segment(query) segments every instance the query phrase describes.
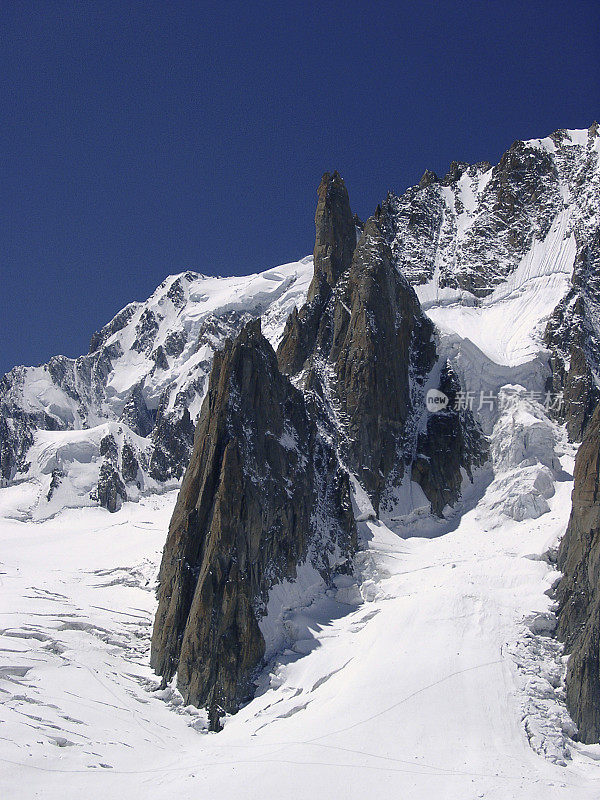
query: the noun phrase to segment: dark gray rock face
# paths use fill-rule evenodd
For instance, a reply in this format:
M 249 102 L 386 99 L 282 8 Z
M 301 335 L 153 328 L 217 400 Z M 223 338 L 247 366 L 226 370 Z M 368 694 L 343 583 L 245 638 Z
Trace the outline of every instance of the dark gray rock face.
M 441 182 L 443 186 L 450 186 L 461 178 L 464 173 L 471 167 L 467 162 L 452 161 L 448 170 Z
M 138 383 L 133 389 L 131 394 L 124 407 L 121 415 L 120 420 L 129 426 L 132 431 L 143 437 L 148 436 L 153 429 L 155 422 L 155 416 L 148 409 L 144 400 L 140 385 Z
M 557 592 L 559 604 L 557 636 L 565 642 L 570 655 L 567 674 L 567 702 L 569 710 L 579 729 L 579 738 L 585 743 L 600 742 L 600 407 L 598 405 L 590 421 L 576 458 L 573 506 L 568 528 L 559 548 L 558 565 L 563 573 Z
M 50 501 L 60 484 L 63 477 L 63 472 L 58 468 L 52 469 L 51 478 L 49 489 L 47 495 L 47 500 Z
M 495 167 L 486 162 L 470 165 L 463 162 L 453 162 L 443 180 L 427 169 L 419 184 L 397 196 L 390 193 L 381 208 L 386 220 L 386 232 L 397 267 L 414 286 L 432 280 L 437 265 L 439 286 L 467 291 L 480 298 L 488 295 L 514 271 L 534 239 L 543 240 L 557 214 L 564 209 L 566 187 L 582 213 L 573 224 L 579 250 L 586 244 L 598 207 L 597 153 L 595 147 L 597 127 L 591 126 L 585 155 L 579 146 L 575 147 L 564 130 L 550 136 L 552 148 L 533 142 L 515 141 Z
M 112 434 L 108 434 L 100 441 L 100 454 L 103 459 L 99 474 L 97 487 L 91 492 L 91 498 L 95 500 L 103 507 L 113 513 L 119 510 L 123 502 L 128 500 L 126 484 L 136 483 L 138 490 L 142 485 L 142 476 L 140 470 L 139 455 L 130 442 L 124 441 L 121 448 Z M 60 470 L 53 470 L 48 500 L 59 486 L 64 475 Z
M 163 482 L 173 478 L 178 479 L 183 475 L 192 451 L 194 435 L 194 427 L 189 412 L 187 408 L 167 412 L 159 408 L 156 423 L 151 435 L 154 447 L 150 460 L 149 471 L 150 476 L 155 480 Z
M 201 327 L 196 345 L 197 350 L 207 344 L 214 349 L 220 349 L 223 343 L 226 339 L 235 337 L 241 330 L 254 316 L 246 312 L 234 311 L 225 311 L 224 313 L 212 314 L 206 318 Z
M 119 449 L 113 436 L 109 434 L 100 441 L 100 453 L 104 460 L 100 469 L 98 485 L 95 493 L 95 497 L 101 506 L 113 513 L 119 510 L 123 502 L 127 502 L 127 493 L 118 468 Z
M 447 276 L 442 284 L 466 289 L 478 296 L 485 296 L 514 269 L 534 238 L 543 239 L 548 232 L 554 215 L 562 206 L 558 174 L 554 161 L 548 153 L 521 141 L 515 141 L 492 171 L 481 197 L 481 212 L 471 227 L 463 249 L 465 268 L 454 278 Z
M 356 245 L 358 223 L 362 224 L 351 211 L 347 189 L 342 178 L 336 172 L 324 174 L 318 188 L 318 200 L 315 218 L 316 239 L 313 257 L 314 273 L 308 292 L 307 302 L 299 311 L 295 309 L 288 319 L 282 341 L 278 349 L 278 361 L 283 372 L 292 375 L 300 371 L 313 350 L 321 317 L 339 277 L 349 268 Z
M 324 281 L 331 289 L 336 283 L 340 276 L 349 265 L 356 245 L 356 229 L 354 217 L 350 208 L 348 193 L 343 180 L 336 170 L 332 175 L 324 172 L 318 190 L 318 201 L 315 216 L 316 237 L 313 257 L 315 273 L 308 294 L 308 302 L 321 292 L 321 286 Z
M 167 681 L 177 672 L 178 687 L 188 702 L 208 706 L 218 721 L 217 708 L 232 712 L 253 695 L 252 678 L 264 655 L 265 643 L 258 624 L 265 611 L 270 587 L 283 580 L 296 578 L 297 565 L 309 560 L 327 582 L 336 571 L 347 571 L 357 540 L 351 509 L 348 476 L 340 467 L 332 447 L 322 437 L 302 395 L 278 369 L 275 353 L 261 334 L 259 320 L 248 324 L 236 339 L 215 355 L 208 390 L 196 432 L 193 452 L 171 522 L 160 571 L 159 604 L 153 631 L 151 664 Z
M 180 331 L 172 331 L 166 336 L 164 349 L 167 355 L 175 357 L 179 357 L 185 348 L 187 340 L 185 330 Z
M 140 468 L 139 462 L 132 446 L 127 442 L 125 442 L 122 448 L 121 457 L 122 462 L 121 471 L 123 479 L 126 483 L 138 481 L 138 475 Z
M 600 367 L 600 344 L 594 323 L 600 307 L 600 230 L 596 230 L 590 239 L 579 251 L 575 261 L 571 289 L 555 310 L 546 327 L 545 334 L 545 343 L 552 353 L 550 361 L 552 372 L 548 389 L 556 393 L 562 392 L 564 396 L 564 406 L 558 409 L 556 415 L 560 421 L 565 421 L 570 440 L 578 441 L 582 439 L 587 424 L 600 398 L 593 372 Z
M 433 184 L 439 183 L 439 179 L 437 175 L 434 171 L 427 169 L 423 174 L 420 181 L 419 180 L 418 188 L 422 190 L 428 187 Z
M 570 138 L 566 131 L 556 131 L 551 138 L 556 148 L 554 157 L 557 168 L 575 201 L 571 226 L 576 245 L 576 255 L 572 277 L 572 286 L 556 308 L 546 327 L 545 342 L 551 351 L 550 363 L 552 374 L 548 388 L 555 392 L 564 392 L 564 406 L 556 415 L 561 421 L 565 421 L 570 438 L 577 441 L 582 439 L 587 424 L 600 397 L 597 384 L 600 373 L 600 336 L 597 322 L 600 316 L 600 230 L 598 223 L 600 212 L 600 178 L 597 148 L 598 124 L 594 123 L 589 127 L 583 159 L 579 148 L 569 146 Z
M 349 465 L 365 485 L 377 508 L 388 476 L 401 463 L 399 451 L 403 431 L 412 409 L 411 394 L 411 375 L 423 376 L 432 368 L 435 358 L 432 324 L 421 312 L 415 293 L 393 266 L 389 247 L 375 218 L 367 221 L 348 271 L 337 285 L 320 321 L 315 348 L 307 372 L 306 387 L 326 399 L 342 433 L 342 448 L 348 459 Z
M 114 465 L 118 464 L 118 447 L 114 438 L 112 435 L 107 435 L 100 441 L 100 455 L 107 461 Z
M 418 186 L 409 189 L 399 198 L 390 192 L 383 204 L 383 218 L 382 223 L 385 227 L 385 234 L 390 245 L 395 263 L 400 272 L 414 285 L 425 283 L 433 277 L 435 260 L 441 237 L 445 210 L 444 198 L 441 193 L 437 176 L 427 170 Z
M 165 370 L 169 369 L 169 364 L 164 347 L 160 345 L 152 352 L 151 357 L 155 364 L 155 371 L 160 370 Z
M 30 414 L 7 403 L 0 403 L 0 485 L 8 484 L 12 480 L 27 467 L 26 455 L 34 440 L 34 431 L 39 428 L 50 430 L 60 427 L 48 414 Z
M 132 345 L 132 349 L 140 353 L 149 352 L 152 345 L 159 326 L 159 321 L 155 313 L 149 309 L 145 309 L 136 327 L 136 338 Z
M 117 469 L 111 462 L 107 460 L 101 465 L 97 493 L 97 497 L 99 504 L 112 513 L 118 511 L 121 507 L 122 503 L 127 501 L 127 493 L 125 487 Z
M 412 467 L 411 478 L 420 485 L 431 504 L 433 513 L 441 516 L 445 507 L 454 505 L 461 493 L 462 475 L 461 469 L 465 471 L 469 479 L 473 481 L 473 469 L 485 465 L 489 455 L 488 443 L 476 423 L 470 410 L 456 408 L 456 397 L 461 388 L 459 380 L 448 364 L 442 369 L 438 389 L 450 399 L 448 407 L 427 416 L 424 430 L 418 432 L 416 452 Z
M 385 208 L 366 222 L 349 267 L 325 296 L 317 296 L 298 312 L 291 315 L 278 350 L 280 369 L 293 376 L 303 371 L 302 382 L 305 389 L 315 394 L 348 465 L 360 479 L 378 512 L 382 500 L 387 507 L 418 451 L 422 449 L 417 475 L 437 514 L 460 496 L 461 466 L 478 464 L 484 456 L 484 440 L 473 421 L 449 411 L 447 415 L 446 449 L 453 451 L 455 458 L 446 460 L 444 467 L 425 469 L 428 447 L 432 449 L 433 463 L 440 457 L 432 443 L 438 426 L 442 426 L 442 418 L 431 424 L 430 437 L 419 435 L 417 421 L 424 412 L 423 384 L 437 360 L 432 323 L 422 312 L 414 290 L 396 268 L 388 237 L 389 217 Z

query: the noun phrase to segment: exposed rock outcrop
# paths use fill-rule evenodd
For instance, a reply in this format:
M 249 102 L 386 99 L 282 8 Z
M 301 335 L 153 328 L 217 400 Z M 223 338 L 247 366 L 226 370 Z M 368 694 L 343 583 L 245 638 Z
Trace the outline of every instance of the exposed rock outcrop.
M 26 467 L 26 455 L 34 440 L 34 433 L 40 421 L 43 425 L 52 424 L 52 420 L 45 413 L 35 414 L 29 414 L 19 409 L 14 409 L 7 406 L 5 414 L 1 403 L 0 406 L 0 486 L 6 485 L 15 478 L 18 473 Z
M 47 500 L 50 501 L 58 488 L 63 478 L 64 474 L 60 468 L 53 468 L 51 475 L 51 479 L 48 492 L 47 493 Z
M 314 273 L 308 292 L 307 302 L 299 311 L 295 308 L 288 319 L 282 340 L 278 349 L 278 359 L 280 367 L 285 374 L 293 375 L 300 371 L 313 351 L 320 321 L 333 289 L 339 278 L 351 264 L 357 238 L 357 220 L 351 210 L 347 191 L 343 179 L 336 171 L 332 174 L 324 173 L 318 189 L 318 200 L 315 218 L 316 237 L 313 257 Z
M 597 125 L 588 130 L 587 143 L 560 130 L 545 140 L 515 141 L 495 167 L 486 162 L 471 165 L 454 161 L 443 180 L 427 169 L 418 185 L 408 189 L 401 195 L 389 194 L 382 206 L 383 213 L 388 219 L 388 236 L 397 266 L 413 285 L 430 282 L 436 270 L 439 286 L 468 292 L 478 297 L 486 297 L 515 270 L 535 239 L 540 243 L 547 235 L 557 215 L 569 207 L 569 227 L 575 232 L 578 250 L 583 249 L 590 237 L 590 226 L 597 225 L 599 200 L 598 173 Z
M 600 343 L 595 323 L 600 307 L 600 229 L 598 229 L 587 243 L 580 250 L 575 261 L 571 289 L 555 310 L 546 327 L 545 334 L 545 344 L 551 351 L 550 363 L 552 374 L 548 382 L 548 389 L 556 394 L 562 393 L 564 401 L 553 414 L 566 424 L 569 437 L 576 442 L 581 440 L 588 422 L 600 398 L 600 392 L 597 387 L 592 368 L 600 369 Z
M 156 424 L 151 435 L 153 447 L 149 468 L 149 474 L 155 480 L 163 482 L 173 478 L 178 479 L 183 475 L 192 450 L 194 434 L 194 426 L 187 408 L 179 409 L 169 412 L 159 408 Z
M 167 680 L 177 673 L 178 686 L 187 702 L 208 706 L 218 721 L 217 708 L 232 712 L 253 695 L 253 676 L 266 650 L 259 623 L 266 610 L 271 587 L 285 579 L 295 580 L 298 565 L 309 561 L 327 583 L 335 571 L 347 571 L 357 538 L 351 509 L 348 476 L 340 467 L 331 445 L 322 437 L 303 396 L 278 369 L 275 353 L 261 333 L 259 320 L 248 324 L 236 339 L 228 341 L 223 350 L 215 354 L 209 387 L 195 435 L 194 448 L 170 525 L 160 571 L 159 603 L 152 641 L 152 667 Z
M 102 439 L 100 443 L 100 454 L 103 458 L 114 466 L 116 466 L 118 462 L 118 447 L 113 435 L 109 434 Z
M 413 379 L 423 378 L 433 365 L 435 358 L 432 323 L 422 314 L 414 291 L 392 265 L 391 252 L 376 218 L 371 218 L 366 223 L 350 267 L 338 284 L 320 320 L 315 347 L 307 372 L 305 386 L 324 399 L 341 435 L 340 444 L 350 466 L 364 484 L 377 509 L 387 478 L 394 469 L 397 481 L 402 479 L 402 455 L 400 451 L 405 426 L 413 407 L 411 393 Z
M 127 501 L 127 494 L 126 489 L 118 469 L 118 459 L 119 453 L 118 446 L 113 435 L 109 434 L 100 441 L 100 454 L 104 459 L 100 469 L 98 485 L 94 495 L 98 502 L 111 513 L 118 511 L 123 503 Z M 55 487 L 50 486 L 54 492 L 58 482 Z
M 418 434 L 414 459 L 412 463 L 411 479 L 420 485 L 429 501 L 434 514 L 441 516 L 446 507 L 454 505 L 461 495 L 464 474 L 472 483 L 474 470 L 484 465 L 489 455 L 488 443 L 468 408 L 457 408 L 456 399 L 461 387 L 457 376 L 448 364 L 441 371 L 438 389 L 449 398 L 448 406 L 425 417 L 425 422 Z
M 322 177 L 318 190 L 318 201 L 315 216 L 316 235 L 314 253 L 314 276 L 308 295 L 309 302 L 320 293 L 323 282 L 333 289 L 341 275 L 350 264 L 356 244 L 356 228 L 354 216 L 351 211 L 347 189 L 339 173 L 335 170 L 332 175 L 325 173 Z
M 119 510 L 123 502 L 127 501 L 127 493 L 125 487 L 117 470 L 110 461 L 104 461 L 100 469 L 99 480 L 97 490 L 97 498 L 100 504 L 110 512 L 113 513 Z
M 122 464 L 121 469 L 123 479 L 126 483 L 133 482 L 138 482 L 138 478 L 140 471 L 140 466 L 133 447 L 127 442 L 125 442 L 122 448 L 121 457 Z
M 437 361 L 433 324 L 422 312 L 414 290 L 396 268 L 387 235 L 388 223 L 385 211 L 381 211 L 366 222 L 349 266 L 326 297 L 318 303 L 314 300 L 290 317 L 278 350 L 279 365 L 286 374 L 295 375 L 302 372 L 302 385 L 318 397 L 347 464 L 363 483 L 377 511 L 384 495 L 386 505 L 393 505 L 393 494 L 404 478 L 406 466 L 412 464 L 419 453 L 419 463 L 415 474 L 437 514 L 460 497 L 461 467 L 470 475 L 472 467 L 484 459 L 484 441 L 472 418 L 450 410 L 436 420 L 428 420 L 429 429 L 420 432 L 418 422 L 425 413 L 423 390 L 425 379 Z M 434 443 L 436 436 L 442 436 L 445 443 L 443 461 L 439 448 Z
M 439 179 L 436 173 L 432 170 L 426 169 L 418 184 L 418 188 L 422 190 L 433 184 L 439 183 Z
M 145 309 L 142 314 L 135 328 L 136 336 L 135 340 L 132 345 L 132 350 L 136 351 L 139 353 L 149 352 L 154 340 L 156 334 L 159 328 L 159 319 L 156 313 L 149 309 Z
M 598 405 L 591 419 L 576 458 L 572 512 L 567 531 L 561 543 L 558 556 L 558 565 L 564 574 L 557 590 L 559 605 L 557 635 L 565 642 L 570 655 L 567 674 L 567 702 L 569 710 L 579 729 L 579 738 L 585 743 L 600 742 L 600 407 Z

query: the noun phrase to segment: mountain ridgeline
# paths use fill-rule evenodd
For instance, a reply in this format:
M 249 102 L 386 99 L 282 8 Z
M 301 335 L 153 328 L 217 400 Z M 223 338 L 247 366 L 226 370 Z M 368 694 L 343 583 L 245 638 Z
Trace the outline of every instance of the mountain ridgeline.
M 213 354 L 248 322 L 261 316 L 263 334 L 277 351 L 282 371 L 294 378 L 310 358 L 313 380 L 324 383 L 318 376 L 320 353 L 340 343 L 325 341 L 328 335 L 342 336 L 359 348 L 355 319 L 350 329 L 342 316 L 355 298 L 342 295 L 353 291 L 366 313 L 393 313 L 393 304 L 411 305 L 410 291 L 398 289 L 397 298 L 375 307 L 367 297 L 369 282 L 380 278 L 354 265 L 352 274 L 363 283 L 358 293 L 356 280 L 344 288 L 362 223 L 350 214 L 348 196 L 340 177 L 334 175 L 318 189 L 316 267 L 308 259 L 242 278 L 212 278 L 190 271 L 168 277 L 147 301 L 130 303 L 92 337 L 88 354 L 72 359 L 57 355 L 39 367 L 15 367 L 0 380 L 0 485 L 33 479 L 42 485 L 35 514 L 43 519 L 65 506 L 103 504 L 115 511 L 122 501 L 178 484 L 190 459 L 194 430 L 207 389 Z M 599 398 L 596 379 L 600 362 L 598 256 L 599 251 L 600 181 L 598 166 L 598 125 L 583 131 L 558 131 L 544 139 L 514 142 L 496 166 L 453 162 L 442 179 L 427 170 L 419 183 L 398 196 L 390 192 L 369 224 L 367 235 L 381 262 L 391 262 L 401 281 L 416 290 L 426 315 L 432 304 L 451 303 L 480 308 L 509 292 L 514 275 L 527 278 L 527 264 L 560 228 L 568 245 L 564 271 L 570 285 L 558 284 L 539 335 L 544 347 L 545 389 L 564 394 L 564 402 L 552 412 L 578 442 Z M 428 369 L 424 327 L 403 350 L 410 350 L 416 372 Z M 101 441 L 110 434 L 117 445 L 102 473 Z M 399 394 L 388 422 L 402 422 L 407 400 Z M 354 369 L 333 356 L 339 371 L 335 381 L 350 379 Z M 84 449 L 77 438 L 60 434 L 89 430 Z M 545 269 L 550 275 L 556 253 L 550 251 Z M 132 478 L 130 453 L 140 466 Z M 285 346 L 281 345 L 282 330 L 295 307 L 287 326 Z M 390 383 L 404 382 L 392 369 Z M 82 463 L 95 465 L 83 478 Z M 461 387 L 473 376 L 460 374 Z M 364 480 L 379 481 L 375 474 Z
M 560 549 L 559 634 L 570 650 L 566 700 L 584 742 L 600 740 L 600 502 L 598 480 L 600 458 L 598 368 L 600 364 L 599 309 L 598 125 L 589 128 L 583 158 L 567 132 L 556 132 L 543 147 L 516 141 L 497 166 L 453 163 L 442 181 L 430 172 L 401 198 L 391 195 L 363 225 L 352 213 L 346 188 L 338 173 L 324 174 L 318 189 L 313 274 L 304 304 L 290 313 L 275 353 L 253 322 L 215 358 L 192 453 L 164 550 L 151 662 L 166 681 L 175 675 L 185 700 L 210 707 L 213 728 L 218 729 L 221 712 L 233 712 L 252 696 L 255 677 L 264 663 L 266 648 L 260 622 L 269 614 L 270 590 L 281 581 L 294 580 L 303 564 L 310 562 L 328 586 L 337 572 L 350 572 L 357 541 L 347 469 L 366 491 L 375 514 L 394 519 L 406 483 L 418 484 L 436 516 L 460 501 L 462 485 L 490 457 L 486 439 L 469 408 L 449 407 L 432 416 L 425 412 L 424 390 L 435 387 L 453 399 L 462 388 L 452 362 L 438 351 L 435 327 L 422 309 L 414 287 L 428 284 L 456 299 L 491 297 L 559 223 L 565 225 L 575 248 L 570 288 L 548 319 L 543 336 L 549 357 L 545 389 L 564 398 L 554 414 L 574 441 L 585 437 L 577 459 L 571 520 Z M 566 192 L 574 202 L 565 211 Z

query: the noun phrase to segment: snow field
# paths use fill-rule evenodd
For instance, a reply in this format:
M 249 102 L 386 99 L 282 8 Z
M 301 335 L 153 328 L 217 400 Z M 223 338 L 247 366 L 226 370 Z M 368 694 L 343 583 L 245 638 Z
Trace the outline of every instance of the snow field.
M 542 556 L 564 531 L 570 508 L 572 449 L 515 387 L 519 404 L 495 425 L 497 474 L 482 487 L 483 499 L 442 536 L 403 538 L 376 519 L 359 522 L 363 548 L 357 557 L 357 579 L 336 589 L 277 603 L 281 649 L 260 677 L 258 697 L 227 721 L 221 734 L 207 734 L 205 712 L 183 707 L 176 690 L 162 690 L 147 666 L 157 567 L 176 492 L 126 504 L 114 516 L 100 508 L 73 509 L 37 524 L 5 518 L 0 525 L 2 587 L 0 661 L 2 734 L 0 786 L 13 797 L 164 798 L 174 793 L 189 799 L 203 792 L 236 798 L 345 796 L 358 799 L 369 793 L 420 798 L 598 798 L 600 748 L 575 745 L 568 736 L 574 731 L 562 704 L 562 653 L 551 652 L 551 600 L 546 593 L 557 574 Z M 555 493 L 547 498 L 548 510 L 537 519 L 512 520 L 501 506 L 503 476 L 530 469 L 549 470 Z M 7 509 L 14 486 L 0 491 Z

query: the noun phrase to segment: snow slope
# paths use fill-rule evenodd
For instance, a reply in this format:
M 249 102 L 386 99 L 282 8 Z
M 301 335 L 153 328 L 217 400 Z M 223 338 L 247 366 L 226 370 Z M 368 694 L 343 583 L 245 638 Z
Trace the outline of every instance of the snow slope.
M 545 239 L 541 241 L 535 240 L 515 271 L 477 306 L 457 302 L 456 295 L 435 286 L 435 282 L 415 287 L 424 309 L 443 333 L 454 333 L 472 342 L 490 359 L 499 365 L 517 366 L 533 359 L 539 351 L 543 324 L 568 290 L 576 253 L 575 237 L 569 230 L 569 210 L 557 215 Z
M 186 390 L 193 379 L 198 380 L 198 370 L 206 371 L 214 351 L 214 343 L 209 332 L 203 336 L 205 323 L 228 319 L 228 315 L 263 316 L 265 335 L 276 345 L 292 307 L 303 303 L 312 274 L 312 257 L 283 265 L 257 274 L 223 278 L 206 276 L 191 272 L 168 276 L 145 303 L 132 303 L 124 309 L 96 335 L 92 345 L 92 353 L 102 349 L 111 352 L 108 378 L 103 386 L 83 386 L 81 363 L 90 356 L 66 360 L 74 370 L 74 385 L 57 386 L 47 365 L 26 368 L 18 388 L 23 408 L 30 412 L 46 412 L 76 428 L 119 417 L 133 388 L 141 382 L 143 398 L 149 410 L 155 409 L 167 391 L 167 410 L 171 410 L 179 393 Z M 196 392 L 189 407 L 192 418 L 197 418 L 203 394 Z M 157 366 L 155 352 L 162 347 L 166 357 L 166 366 Z M 180 335 L 179 352 L 168 342 L 173 333 Z M 69 395 L 69 390 L 80 390 L 83 407 Z
M 156 573 L 175 492 L 127 504 L 114 516 L 99 507 L 64 511 L 58 517 L 34 525 L 5 517 L 23 485 L 0 490 L 4 519 L 0 524 L 2 588 L 0 652 L 1 729 L 0 786 L 4 795 L 17 798 L 151 798 L 212 796 L 313 798 L 381 796 L 503 800 L 510 798 L 598 798 L 600 747 L 575 745 L 568 737 L 574 730 L 562 703 L 560 647 L 546 636 L 552 625 L 547 591 L 557 574 L 541 556 L 561 535 L 568 519 L 571 478 L 558 463 L 570 470 L 574 455 L 557 428 L 532 451 L 522 448 L 533 437 L 515 434 L 515 424 L 499 421 L 493 438 L 500 453 L 498 472 L 477 506 L 457 519 L 454 529 L 436 538 L 401 538 L 375 519 L 360 523 L 363 551 L 358 555 L 358 580 L 317 598 L 306 608 L 282 609 L 287 647 L 265 672 L 258 697 L 227 722 L 221 734 L 207 734 L 205 713 L 182 706 L 175 690 L 157 691 L 158 682 L 147 667 Z M 503 480 L 533 466 L 542 471 L 549 456 L 554 460 L 547 512 L 535 520 L 516 521 L 505 514 Z M 511 412 L 528 431 L 541 420 L 517 390 L 518 402 Z

